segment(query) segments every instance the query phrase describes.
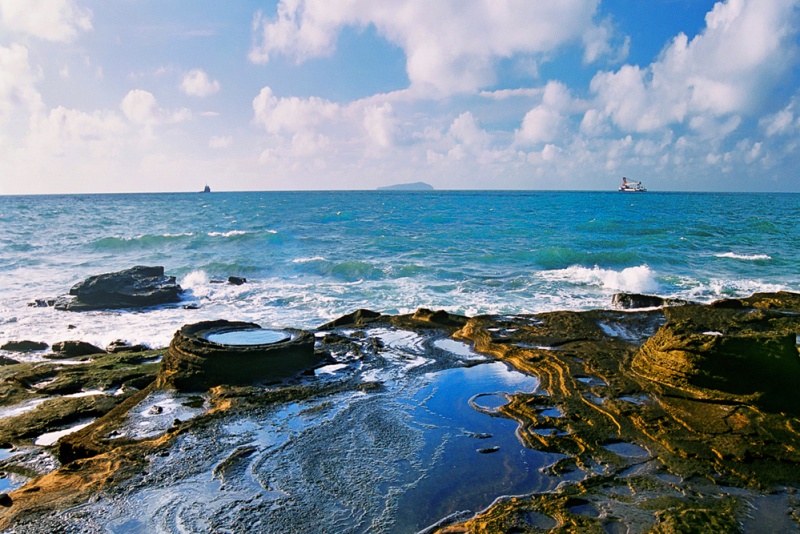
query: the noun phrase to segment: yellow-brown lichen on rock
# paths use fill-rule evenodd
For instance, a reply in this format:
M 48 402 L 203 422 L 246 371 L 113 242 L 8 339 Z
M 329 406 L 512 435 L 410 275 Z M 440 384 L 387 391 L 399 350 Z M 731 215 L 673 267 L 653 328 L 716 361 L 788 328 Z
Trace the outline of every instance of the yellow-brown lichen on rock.
M 795 392 L 800 374 L 797 335 L 800 330 L 800 294 L 776 293 L 701 306 L 691 305 L 618 315 L 606 311 L 546 313 L 524 318 L 498 333 L 497 317 L 475 317 L 455 335 L 474 342 L 476 347 L 540 378 L 541 388 L 534 394 L 518 395 L 500 411 L 521 423 L 519 434 L 527 446 L 568 456 L 547 469 L 550 473 L 567 475 L 581 469 L 587 476 L 582 482 L 562 485 L 556 491 L 500 501 L 471 520 L 434 529 L 439 532 L 542 532 L 526 518 L 544 516 L 557 523 L 545 529 L 554 532 L 595 532 L 626 531 L 653 532 L 737 532 L 745 514 L 743 502 L 764 490 L 775 491 L 800 485 L 800 423 Z M 615 457 L 607 450 L 616 442 L 636 444 L 650 453 L 643 459 Z M 576 497 L 592 504 L 598 512 L 594 518 L 571 512 L 568 503 Z M 563 415 L 554 418 L 543 415 L 554 405 Z M 732 491 L 726 485 L 744 489 Z
M 748 311 L 733 309 L 717 309 L 707 322 L 698 324 L 697 308 L 689 306 L 666 311 L 668 322 L 651 338 L 645 342 L 633 359 L 631 368 L 638 375 L 664 386 L 665 390 L 674 389 L 673 394 L 684 394 L 697 399 L 752 403 L 775 410 L 794 411 L 800 409 L 792 390 L 800 378 L 800 367 L 795 334 L 771 330 L 765 332 L 761 329 L 769 320 L 753 323 Z

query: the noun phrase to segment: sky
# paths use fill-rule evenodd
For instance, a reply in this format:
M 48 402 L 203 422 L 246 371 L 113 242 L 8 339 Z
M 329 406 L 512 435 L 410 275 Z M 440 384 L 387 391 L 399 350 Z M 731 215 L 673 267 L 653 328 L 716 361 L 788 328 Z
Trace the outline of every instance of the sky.
M 239 0 L 0 0 L 0 194 L 200 191 L 208 183 L 213 191 L 374 189 L 381 186 L 422 181 L 440 189 L 615 190 L 623 177 L 642 181 L 650 191 L 800 191 L 800 0 Z

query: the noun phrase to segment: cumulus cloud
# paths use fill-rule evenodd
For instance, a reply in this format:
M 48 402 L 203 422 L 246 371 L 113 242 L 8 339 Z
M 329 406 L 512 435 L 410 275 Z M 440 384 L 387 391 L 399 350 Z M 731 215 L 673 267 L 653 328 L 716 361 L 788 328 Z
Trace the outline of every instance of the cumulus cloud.
M 220 83 L 216 80 L 211 80 L 203 70 L 199 69 L 193 69 L 184 75 L 180 86 L 182 91 L 189 96 L 206 97 L 216 93 L 220 90 Z
M 253 101 L 254 117 L 255 122 L 265 128 L 267 132 L 275 134 L 284 133 L 296 133 L 309 131 L 324 121 L 334 119 L 341 109 L 337 104 L 318 97 L 303 98 L 295 97 L 287 97 L 279 98 L 274 95 L 270 87 L 264 87 Z
M 797 6 L 796 0 L 729 0 L 717 3 L 706 16 L 706 28 L 690 41 L 682 32 L 663 50 L 659 60 L 646 67 L 626 65 L 617 71 L 598 73 L 591 82 L 590 89 L 596 96 L 596 109 L 623 131 L 651 132 L 671 124 L 684 123 L 698 116 L 717 118 L 729 115 L 750 113 L 757 108 L 789 63 L 787 59 L 796 47 L 791 39 Z M 730 123 L 725 122 L 720 133 L 724 134 Z M 697 124 L 707 125 L 709 121 L 703 120 Z M 596 121 L 594 117 L 585 120 L 590 123 Z
M 81 31 L 87 31 L 92 29 L 92 14 L 90 10 L 81 7 L 73 0 L 0 0 L 0 18 L 7 28 L 13 31 L 29 34 L 48 41 L 67 42 L 73 41 Z
M 156 99 L 152 93 L 144 90 L 136 89 L 128 92 L 121 102 L 120 107 L 126 117 L 133 123 L 146 126 L 154 126 L 160 124 L 176 123 L 185 121 L 192 117 L 188 109 L 183 108 L 173 111 L 166 110 L 159 107 Z
M 782 135 L 792 133 L 800 129 L 800 116 L 795 112 L 796 104 L 796 99 L 776 113 L 765 116 L 758 123 L 766 135 L 770 137 L 778 135 Z
M 32 112 L 42 107 L 41 96 L 34 86 L 40 75 L 30 67 L 27 48 L 17 44 L 13 44 L 8 48 L 0 46 L 0 123 L 6 119 L 15 111 L 23 111 Z
M 546 86 L 543 93 L 541 104 L 528 111 L 523 119 L 521 127 L 515 134 L 516 144 L 527 145 L 553 141 L 559 138 L 563 132 L 567 118 L 573 105 L 573 100 L 566 86 L 559 82 L 550 81 Z
M 365 27 L 373 25 L 381 36 L 403 49 L 406 55 L 406 69 L 413 88 L 421 91 L 447 94 L 472 91 L 490 84 L 495 80 L 494 65 L 497 60 L 514 56 L 548 53 L 567 43 L 581 42 L 583 36 L 589 33 L 592 37 L 587 43 L 587 59 L 591 60 L 608 51 L 608 32 L 596 26 L 592 20 L 600 0 L 562 0 L 558 2 L 531 2 L 527 0 L 441 0 L 434 2 L 423 0 L 280 0 L 275 18 L 269 18 L 259 12 L 252 23 L 256 39 L 250 54 L 251 62 L 266 63 L 276 54 L 283 54 L 303 61 L 309 58 L 329 54 L 333 51 L 338 33 L 345 26 Z
M 118 114 L 108 110 L 100 110 L 90 113 L 58 106 L 48 113 L 35 116 L 31 122 L 31 129 L 26 141 L 28 149 L 43 155 L 63 156 L 67 151 L 87 149 L 92 157 L 108 157 L 116 153 L 121 147 L 121 136 L 127 132 L 127 126 Z
M 364 111 L 363 125 L 371 142 L 376 146 L 382 148 L 387 148 L 393 146 L 396 127 L 392 104 L 387 103 L 383 103 L 385 104 L 368 106 Z

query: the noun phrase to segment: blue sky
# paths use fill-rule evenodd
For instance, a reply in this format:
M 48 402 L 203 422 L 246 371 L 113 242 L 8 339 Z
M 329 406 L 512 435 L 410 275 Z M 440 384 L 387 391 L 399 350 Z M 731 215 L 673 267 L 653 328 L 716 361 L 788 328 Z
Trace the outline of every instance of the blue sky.
M 298 0 L 222 2 L 211 0 L 0 0 L 0 194 L 165 191 L 196 191 L 207 183 L 215 190 L 372 189 L 389 184 L 424 181 L 439 189 L 551 189 L 614 190 L 623 175 L 643 181 L 651 191 L 800 191 L 800 50 L 798 46 L 800 0 Z

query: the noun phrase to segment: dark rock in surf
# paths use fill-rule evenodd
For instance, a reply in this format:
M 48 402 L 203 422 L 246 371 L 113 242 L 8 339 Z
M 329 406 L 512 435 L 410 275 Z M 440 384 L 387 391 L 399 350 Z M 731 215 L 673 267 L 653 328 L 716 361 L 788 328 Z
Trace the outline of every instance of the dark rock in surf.
M 680 306 L 690 304 L 690 302 L 680 299 L 665 298 L 657 296 L 631 293 L 619 293 L 612 296 L 612 306 L 618 309 L 632 309 L 655 308 L 670 306 Z
M 60 298 L 56 300 L 55 307 L 62 310 L 80 311 L 104 309 L 137 308 L 179 302 L 182 289 L 177 283 L 174 276 L 165 276 L 163 266 L 137 266 L 126 270 L 92 276 L 73 286 L 69 293 L 74 299 Z
M 16 360 L 12 358 L 9 358 L 4 356 L 0 356 L 0 366 L 10 365 L 14 365 L 19 363 L 21 363 Z
M 440 326 L 457 327 L 463 327 L 468 321 L 467 317 L 454 314 L 441 310 L 434 311 L 420 307 L 411 317 L 415 320 L 425 322 Z
M 39 351 L 47 349 L 48 344 L 44 342 L 39 342 L 27 340 L 20 341 L 9 341 L 1 346 L 0 345 L 0 350 L 5 350 L 11 352 L 30 352 Z
M 36 299 L 32 302 L 29 302 L 28 305 L 30 307 L 53 307 L 56 303 L 56 299 Z
M 131 352 L 141 352 L 146 351 L 151 349 L 143 344 L 130 345 L 130 344 L 123 340 L 115 340 L 106 347 L 106 352 L 110 353 Z
M 381 317 L 381 314 L 367 309 L 358 309 L 356 311 L 338 318 L 319 327 L 319 330 L 330 330 L 343 327 L 362 327 L 376 320 Z
M 234 276 L 229 276 L 228 279 L 228 283 L 234 285 L 242 285 L 246 283 L 247 282 L 246 278 L 242 277 Z
M 71 340 L 67 341 L 62 341 L 53 344 L 52 349 L 57 358 L 71 358 L 96 354 L 105 354 L 106 351 L 96 346 L 86 342 L 80 341 Z

